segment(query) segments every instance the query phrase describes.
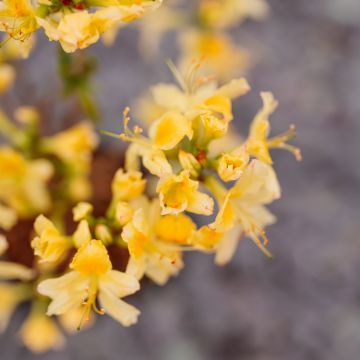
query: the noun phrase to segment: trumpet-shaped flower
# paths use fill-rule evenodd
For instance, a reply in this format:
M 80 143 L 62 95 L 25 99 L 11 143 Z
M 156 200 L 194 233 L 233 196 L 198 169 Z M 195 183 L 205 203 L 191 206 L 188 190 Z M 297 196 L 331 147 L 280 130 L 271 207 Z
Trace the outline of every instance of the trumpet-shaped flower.
M 268 165 L 257 160 L 253 160 L 246 168 L 241 177 L 229 191 L 222 189 L 219 190 L 211 186 L 217 194 L 218 199 L 220 199 L 220 209 L 214 222 L 209 226 L 221 233 L 231 230 L 236 225 L 241 225 L 242 232 L 253 240 L 266 255 L 271 256 L 265 245 L 267 244 L 267 240 L 264 230 L 265 227 L 275 222 L 275 217 L 263 206 L 280 197 L 280 187 L 274 170 Z M 228 254 L 230 260 L 232 254 Z M 264 242 L 259 241 L 262 237 Z
M 156 191 L 159 195 L 159 197 L 163 215 L 170 214 L 178 214 L 186 210 L 193 213 L 205 215 L 211 215 L 214 207 L 214 202 L 212 198 L 205 193 L 198 191 L 199 183 L 200 182 L 190 179 L 188 171 L 183 171 L 178 175 L 170 175 L 159 180 Z
M 225 153 L 220 157 L 217 170 L 220 177 L 224 182 L 233 181 L 239 179 L 243 172 L 246 166 L 248 165 L 250 158 L 249 154 L 245 146 L 242 146 L 229 153 Z
M 276 110 L 278 103 L 271 92 L 262 92 L 261 96 L 263 103 L 263 107 L 256 115 L 251 125 L 249 136 L 246 142 L 246 146 L 250 154 L 256 157 L 265 163 L 272 164 L 272 160 L 268 149 L 275 148 L 284 149 L 293 153 L 297 160 L 301 160 L 301 154 L 299 149 L 286 143 L 289 140 L 295 136 L 295 130 L 294 125 L 290 127 L 289 131 L 269 139 L 268 138 L 270 127 L 269 116 Z
M 80 247 L 74 257 L 70 265 L 72 271 L 58 278 L 45 280 L 38 285 L 38 291 L 52 299 L 47 311 L 47 315 L 59 315 L 82 305 L 83 309 L 84 319 L 88 318 L 92 308 L 96 311 L 102 313 L 107 313 L 125 326 L 133 325 L 137 320 L 139 312 L 136 308 L 124 302 L 121 298 L 134 293 L 139 290 L 139 284 L 135 277 L 112 269 L 112 265 L 107 250 L 101 241 L 97 240 L 91 240 Z M 102 308 L 101 310 L 97 310 L 96 303 L 97 297 Z
M 40 14 L 36 19 L 39 26 L 43 27 L 50 41 L 59 41 L 64 51 L 70 53 L 80 49 L 84 49 L 97 42 L 102 35 L 108 39 L 114 39 L 117 28 L 142 16 L 147 12 L 156 8 L 161 5 L 162 0 L 128 2 L 113 0 L 98 0 L 81 3 L 75 2 L 69 2 L 74 11 L 61 11 L 61 6 L 55 14 L 51 8 L 52 4 L 44 4 L 45 14 Z
M 38 26 L 36 19 L 35 12 L 31 0 L 4 0 L 1 5 L 0 10 L 0 31 L 6 32 L 9 36 L 11 38 L 17 41 L 24 50 L 25 55 L 28 55 L 33 43 L 32 34 L 37 30 Z
M 160 208 L 158 200 L 154 200 L 150 203 L 147 199 L 143 198 L 140 203 L 134 204 L 137 208 L 131 221 L 124 226 L 122 233 L 123 240 L 127 243 L 130 255 L 130 258 L 127 269 L 127 273 L 132 274 L 140 279 L 145 275 L 152 279 L 155 283 L 162 285 L 166 283 L 170 277 L 175 275 L 179 272 L 183 265 L 181 256 L 180 245 L 186 245 L 195 225 L 192 222 L 188 217 L 182 214 L 180 217 L 173 215 L 169 215 L 165 217 L 160 217 Z

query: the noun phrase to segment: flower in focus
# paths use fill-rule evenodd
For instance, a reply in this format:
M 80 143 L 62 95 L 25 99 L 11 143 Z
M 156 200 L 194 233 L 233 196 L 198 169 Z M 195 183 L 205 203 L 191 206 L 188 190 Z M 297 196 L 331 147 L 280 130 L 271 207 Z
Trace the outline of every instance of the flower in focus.
M 119 27 L 123 26 L 127 23 L 132 21 L 142 16 L 147 12 L 155 9 L 161 5 L 162 0 L 158 0 L 152 1 L 148 0 L 132 2 L 101 0 L 88 3 L 84 2 L 70 1 L 68 7 L 73 8 L 70 12 L 63 9 L 55 9 L 50 3 L 48 7 L 44 4 L 42 8 L 43 13 L 36 18 L 38 25 L 44 28 L 46 34 L 51 41 L 59 41 L 64 51 L 70 53 L 80 49 L 84 49 L 97 42 L 100 38 L 102 34 L 108 42 L 112 42 Z
M 122 233 L 123 240 L 127 243 L 130 255 L 130 259 L 127 268 L 127 273 L 134 275 L 139 279 L 146 275 L 159 285 L 165 284 L 171 276 L 175 276 L 183 266 L 180 245 L 186 245 L 189 237 L 192 231 L 195 226 L 189 218 L 182 214 L 178 217 L 175 215 L 169 215 L 166 217 L 161 217 L 160 212 L 160 206 L 157 198 L 151 202 L 143 198 L 134 204 L 135 211 L 131 221 L 124 226 Z
M 268 149 L 275 148 L 284 149 L 289 151 L 294 154 L 297 160 L 301 160 L 301 154 L 299 149 L 287 143 L 286 142 L 295 136 L 295 130 L 294 125 L 290 127 L 289 131 L 269 139 L 268 138 L 270 130 L 269 116 L 276 110 L 278 103 L 271 92 L 262 92 L 261 96 L 263 103 L 263 107 L 255 117 L 250 128 L 250 132 L 246 144 L 249 153 L 265 163 L 272 164 L 272 160 Z
M 128 326 L 134 324 L 137 320 L 139 312 L 136 308 L 124 302 L 121 298 L 134 293 L 139 290 L 139 284 L 135 277 L 112 269 L 112 265 L 107 250 L 100 240 L 91 240 L 80 247 L 74 257 L 70 265 L 72 271 L 58 278 L 44 280 L 38 286 L 38 291 L 42 294 L 52 299 L 47 311 L 47 315 L 60 315 L 81 306 L 83 310 L 83 319 L 88 319 L 92 309 L 97 312 L 102 313 L 106 312 L 123 325 Z M 98 310 L 96 303 L 97 297 L 102 308 Z
M 217 198 L 220 204 L 220 208 L 215 221 L 209 226 L 222 234 L 234 228 L 235 225 L 241 225 L 241 232 L 250 237 L 256 244 L 266 255 L 272 256 L 266 248 L 267 240 L 264 230 L 265 227 L 275 222 L 275 217 L 263 206 L 280 197 L 280 187 L 275 173 L 272 167 L 258 160 L 253 160 L 246 168 L 243 174 L 231 189 L 227 191 L 225 188 L 221 188 L 210 179 L 210 188 L 214 189 Z M 228 251 L 226 258 L 222 259 L 222 263 L 228 262 L 234 254 Z M 230 247 L 235 250 L 235 246 Z M 260 237 L 264 240 L 262 243 Z
M 178 175 L 171 175 L 160 179 L 156 190 L 159 195 L 159 197 L 163 215 L 170 214 L 178 214 L 186 210 L 193 213 L 205 215 L 211 215 L 214 207 L 214 200 L 208 195 L 199 191 L 198 190 L 199 185 L 198 181 L 190 179 L 188 171 L 183 171 Z

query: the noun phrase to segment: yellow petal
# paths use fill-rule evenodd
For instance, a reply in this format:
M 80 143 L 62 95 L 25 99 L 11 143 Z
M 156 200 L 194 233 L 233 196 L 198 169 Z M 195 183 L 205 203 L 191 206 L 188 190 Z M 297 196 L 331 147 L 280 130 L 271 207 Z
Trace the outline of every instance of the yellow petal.
M 136 323 L 139 315 L 140 315 L 140 311 L 133 306 L 127 303 L 106 291 L 100 291 L 98 296 L 100 304 L 107 314 L 114 318 L 114 319 L 118 321 L 124 326 L 130 326 Z
M 161 118 L 154 122 L 150 129 L 150 137 L 153 139 L 155 146 L 163 150 L 169 150 L 174 148 L 185 136 L 192 137 L 191 125 L 188 119 L 179 113 L 177 112 L 169 112 L 164 114 Z

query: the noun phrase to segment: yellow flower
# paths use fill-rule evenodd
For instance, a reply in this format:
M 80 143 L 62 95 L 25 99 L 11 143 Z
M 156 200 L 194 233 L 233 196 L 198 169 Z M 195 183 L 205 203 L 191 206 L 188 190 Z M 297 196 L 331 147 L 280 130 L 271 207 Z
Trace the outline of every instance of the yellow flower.
M 32 33 L 36 31 L 38 27 L 33 6 L 30 0 L 4 0 L 1 5 L 0 14 L 0 30 L 5 32 L 13 39 L 17 41 L 24 51 L 27 55 L 33 43 Z
M 301 160 L 301 154 L 299 149 L 286 143 L 289 140 L 295 136 L 295 129 L 292 125 L 289 130 L 289 131 L 269 139 L 268 138 L 270 130 L 269 116 L 275 111 L 278 105 L 278 101 L 274 97 L 272 93 L 268 92 L 262 92 L 261 96 L 263 103 L 263 107 L 257 114 L 252 122 L 249 135 L 246 144 L 249 153 L 265 163 L 272 164 L 272 160 L 268 149 L 275 148 L 284 149 L 293 153 L 297 160 Z
M 109 258 L 108 252 L 102 242 L 98 240 L 93 240 L 84 244 L 79 248 L 70 265 L 72 271 L 58 278 L 45 280 L 38 285 L 38 291 L 52 299 L 47 312 L 48 315 L 59 315 L 82 305 L 85 319 L 89 317 L 92 308 L 96 311 L 101 313 L 105 312 L 114 318 L 125 326 L 133 325 L 137 320 L 139 312 L 136 308 L 119 299 L 126 296 L 134 293 L 139 290 L 139 284 L 135 277 L 129 275 L 112 269 L 112 265 Z M 96 302 L 97 297 L 103 309 L 97 311 Z
M 208 215 L 212 215 L 214 204 L 213 199 L 208 195 L 199 191 L 198 192 L 199 182 L 194 180 L 190 179 L 188 171 L 183 171 L 178 175 L 171 175 L 161 178 L 158 183 L 156 191 L 159 195 L 159 197 L 163 215 L 170 214 L 178 214 L 186 210 L 197 214 Z
M 222 234 L 213 229 L 208 226 L 202 226 L 201 228 L 197 230 L 192 233 L 190 238 L 189 241 L 191 245 L 198 249 L 208 251 L 212 250 L 219 243 Z
M 194 58 L 204 58 L 204 65 L 201 70 L 201 74 L 215 74 L 218 79 L 228 80 L 235 75 L 244 74 L 250 63 L 250 56 L 248 52 L 233 42 L 231 38 L 224 33 L 200 31 L 195 29 L 183 31 L 179 39 L 182 56 L 179 61 L 179 69 L 186 69 Z
M 150 89 L 150 93 L 140 98 L 136 107 L 137 111 L 136 115 L 143 123 L 147 125 L 151 124 L 166 113 L 175 111 L 182 114 L 191 121 L 196 117 L 200 115 L 210 115 L 215 117 L 226 123 L 225 125 L 219 124 L 215 126 L 224 127 L 232 119 L 231 100 L 239 97 L 248 92 L 250 88 L 248 82 L 243 78 L 233 80 L 226 84 L 220 87 L 213 81 L 209 79 L 195 76 L 196 69 L 192 69 L 187 77 L 184 78 L 178 74 L 180 84 L 181 88 L 171 84 L 165 84 L 161 83 L 154 86 Z
M 9 207 L 14 209 L 20 217 L 27 217 L 40 212 L 45 211 L 50 207 L 50 198 L 48 193 L 47 182 L 52 175 L 53 169 L 50 162 L 42 159 L 36 160 L 27 160 L 19 153 L 9 147 L 4 146 L 0 148 L 0 200 Z
M 209 227 L 224 233 L 230 230 L 236 225 L 241 225 L 243 233 L 249 236 L 266 255 L 271 256 L 266 247 L 267 239 L 263 229 L 267 226 L 275 222 L 275 217 L 263 206 L 280 197 L 280 187 L 274 170 L 268 165 L 257 160 L 253 160 L 246 168 L 241 177 L 229 191 L 216 189 L 210 183 L 210 187 L 214 190 L 221 206 L 215 220 Z M 264 243 L 259 240 L 263 237 Z
M 6 64 L 0 64 L 0 94 L 2 94 L 8 90 L 13 84 L 16 76 L 16 73 L 14 67 L 10 65 Z
M 92 4 L 96 9 L 90 8 L 79 11 L 67 13 L 59 13 L 52 16 L 47 16 L 44 18 L 38 17 L 37 21 L 40 26 L 44 28 L 46 34 L 50 40 L 59 41 L 65 51 L 70 53 L 80 49 L 86 48 L 98 41 L 101 35 L 105 33 L 110 33 L 110 38 L 114 39 L 114 32 L 116 32 L 119 26 L 134 20 L 142 15 L 147 11 L 155 8 L 161 4 L 161 0 L 153 1 L 131 2 L 127 3 L 116 1 L 98 0 Z
M 45 147 L 47 151 L 57 156 L 64 161 L 69 163 L 74 164 L 78 167 L 87 167 L 91 161 L 92 153 L 98 145 L 98 139 L 93 127 L 89 122 L 83 122 L 59 133 L 51 137 L 44 139 Z
M 34 254 L 40 257 L 40 262 L 57 262 L 61 260 L 63 256 L 71 247 L 71 241 L 65 236 L 61 235 L 52 222 L 44 216 L 40 214 L 37 218 L 34 225 L 35 230 L 38 236 L 32 240 L 31 245 L 34 250 Z
M 223 28 L 235 25 L 247 18 L 252 18 L 256 20 L 261 20 L 268 14 L 269 10 L 268 3 L 264 0 L 200 0 L 199 16 L 201 20 L 205 25 L 216 28 Z
M 149 131 L 150 137 L 153 141 L 155 146 L 162 150 L 170 150 L 176 147 L 182 139 L 186 136 L 190 139 L 192 138 L 192 134 L 191 123 L 184 116 L 177 112 L 172 112 L 164 113 L 164 115 L 154 122 Z
M 86 11 L 81 11 L 68 14 L 62 16 L 60 21 L 58 22 L 51 18 L 47 19 L 38 18 L 37 20 L 40 26 L 44 28 L 46 34 L 51 41 L 59 41 L 64 51 L 70 53 L 75 51 L 78 49 L 84 49 L 98 41 L 100 33 L 95 15 Z M 110 19 L 108 19 L 109 23 Z
M 242 146 L 229 153 L 225 153 L 220 157 L 218 166 L 217 170 L 220 177 L 224 182 L 233 181 L 239 179 L 243 172 L 246 166 L 248 165 L 250 157 L 248 152 L 245 146 Z
M 126 272 L 135 276 L 140 279 L 145 275 L 159 285 L 165 284 L 171 276 L 177 275 L 183 265 L 179 243 L 187 243 L 187 239 L 193 228 L 191 220 L 184 215 L 177 219 L 170 217 L 163 219 L 160 215 L 160 208 L 158 200 L 154 200 L 150 203 L 147 199 L 143 198 L 133 206 L 137 209 L 134 213 L 132 220 L 124 226 L 121 237 L 128 245 L 130 257 Z M 177 229 L 181 228 L 181 232 L 177 234 L 172 227 L 173 224 Z
M 227 231 L 221 232 L 209 226 L 203 226 L 199 229 L 193 232 L 190 239 L 191 246 L 199 250 L 206 252 L 215 252 L 215 262 L 218 266 L 227 264 L 233 256 L 236 250 L 238 243 L 241 238 L 242 234 L 242 229 L 241 225 L 235 225 Z
M 161 216 L 158 220 L 155 226 L 155 232 L 158 238 L 160 238 L 162 241 L 174 243 L 181 245 L 190 245 L 190 235 L 196 228 L 195 223 L 187 216 L 181 213 L 177 215 L 169 215 Z
M 113 197 L 114 201 L 127 201 L 140 196 L 143 192 L 146 184 L 146 180 L 142 178 L 142 173 L 137 171 L 129 171 L 125 173 L 123 169 L 119 169 L 116 173 L 113 179 L 112 186 Z
M 50 350 L 58 350 L 62 348 L 65 344 L 65 339 L 53 320 L 40 311 L 32 311 L 21 327 L 19 335 L 22 341 L 28 349 L 35 353 L 42 353 L 46 352 Z

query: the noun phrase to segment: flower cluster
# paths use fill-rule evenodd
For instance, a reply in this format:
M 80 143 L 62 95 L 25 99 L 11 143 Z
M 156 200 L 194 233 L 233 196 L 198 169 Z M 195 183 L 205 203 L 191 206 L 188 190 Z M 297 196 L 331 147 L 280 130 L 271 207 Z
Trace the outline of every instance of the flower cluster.
M 0 133 L 6 141 L 0 148 L 0 332 L 5 330 L 14 311 L 22 302 L 31 302 L 31 309 L 19 332 L 22 342 L 33 351 L 38 353 L 63 347 L 65 340 L 63 330 L 70 333 L 91 325 L 96 319 L 95 314 L 108 314 L 124 326 L 130 326 L 137 322 L 140 310 L 123 299 L 140 290 L 142 278 L 147 277 L 158 285 L 164 285 L 183 268 L 187 251 L 196 251 L 213 255 L 217 265 L 225 265 L 232 259 L 242 238 L 248 238 L 267 256 L 272 258 L 265 229 L 276 220 L 266 206 L 280 198 L 280 186 L 273 165 L 271 149 L 287 149 L 300 161 L 300 150 L 287 142 L 295 136 L 295 126 L 276 136 L 270 136 L 270 117 L 279 105 L 271 92 L 261 92 L 262 107 L 255 115 L 247 135 L 243 138 L 237 135 L 233 123 L 239 116 L 233 112 L 233 101 L 251 91 L 246 78 L 234 78 L 233 74 L 244 69 L 248 61 L 248 54 L 234 43 L 224 31 L 247 18 L 262 19 L 268 10 L 265 0 L 197 0 L 191 13 L 164 5 L 142 23 L 144 47 L 151 48 L 163 32 L 189 24 L 179 37 L 182 53 L 178 67 L 167 61 L 178 84 L 159 83 L 136 101 L 135 114 L 141 125 L 132 126 L 129 107 L 123 111 L 123 128 L 118 133 L 102 132 L 128 144 L 123 167 L 114 171 L 109 193 L 99 207 L 96 197 L 91 197 L 96 179 L 90 180 L 90 172 L 94 173 L 94 152 L 98 144 L 98 138 L 91 123 L 83 121 L 53 135 L 43 135 L 50 132 L 40 120 L 40 113 L 33 107 L 17 107 L 12 120 L 0 110 Z M 64 51 L 70 53 L 87 47 L 103 38 L 105 42 L 113 42 L 119 27 L 162 5 L 162 0 L 2 0 L 0 4 L 0 31 L 8 33 L 0 52 L 0 93 L 6 92 L 14 81 L 15 71 L 8 61 L 27 56 L 34 41 L 34 33 L 42 27 L 50 40 L 59 41 Z M 65 93 L 78 96 L 88 114 L 98 117 L 97 109 L 92 100 L 89 78 L 95 67 L 91 60 L 62 53 L 60 57 L 60 72 L 65 82 Z M 27 260 L 17 257 L 24 250 L 31 254 Z M 97 178 L 105 189 L 103 178 Z
M 269 137 L 269 117 L 276 110 L 277 102 L 270 92 L 261 93 L 263 106 L 254 118 L 247 138 L 242 141 L 237 138 L 233 148 L 228 138 L 229 128 L 233 120 L 232 101 L 248 92 L 250 88 L 245 78 L 237 79 L 219 87 L 214 80 L 197 76 L 198 63 L 196 62 L 184 78 L 173 68 L 180 87 L 170 84 L 160 84 L 153 87 L 147 103 L 154 110 L 147 112 L 148 135 L 138 126 L 130 127 L 129 108 L 124 111 L 124 130 L 121 134 L 106 133 L 130 143 L 126 154 L 125 167 L 117 171 L 112 182 L 112 197 L 105 214 L 96 217 L 92 203 L 80 202 L 73 210 L 73 220 L 78 224 L 72 235 L 67 235 L 45 216 L 40 215 L 35 222 L 36 235 L 31 244 L 40 264 L 48 269 L 38 280 L 37 291 L 51 300 L 46 315 L 66 316 L 75 311 L 79 329 L 93 313 L 108 314 L 125 326 L 133 325 L 137 320 L 140 311 L 121 299 L 140 290 L 140 280 L 145 276 L 162 286 L 173 276 L 177 275 L 184 265 L 184 251 L 199 251 L 215 255 L 215 262 L 221 266 L 230 261 L 242 236 L 250 238 L 266 256 L 271 257 L 264 228 L 276 220 L 265 206 L 280 197 L 280 189 L 269 150 L 277 148 L 290 150 L 300 160 L 300 151 L 286 142 L 295 136 L 294 128 L 274 137 Z M 203 216 L 202 226 L 197 225 L 199 216 Z M 116 254 L 120 251 L 123 260 L 119 262 Z
M 34 34 L 39 28 L 43 28 L 50 41 L 59 41 L 65 52 L 73 52 L 78 49 L 83 49 L 97 42 L 102 35 L 128 23 L 142 16 L 147 12 L 161 5 L 162 0 L 39 0 L 3 0 L 0 4 L 0 31 L 6 32 L 10 38 L 20 42 L 25 53 L 29 53 L 32 47 Z

